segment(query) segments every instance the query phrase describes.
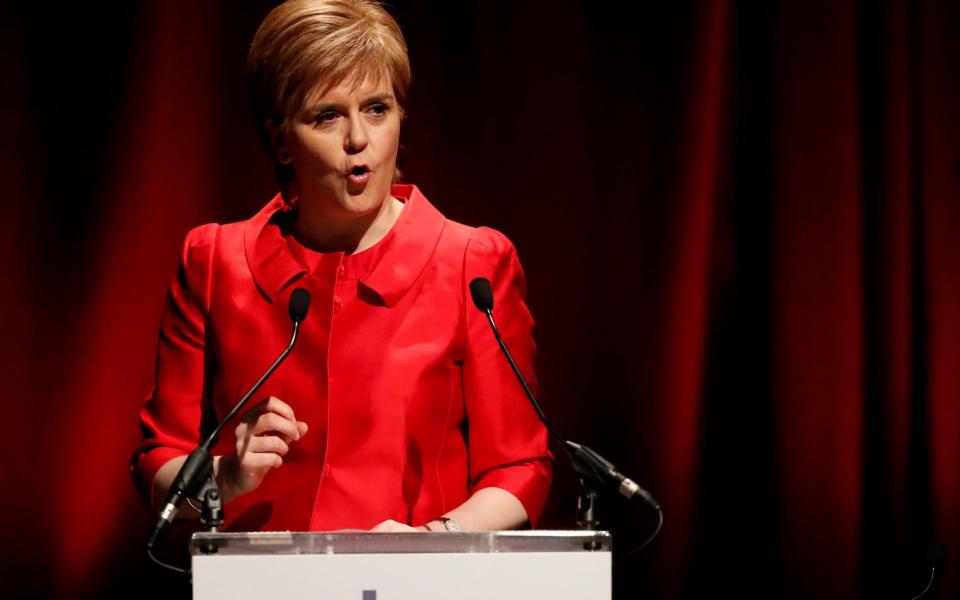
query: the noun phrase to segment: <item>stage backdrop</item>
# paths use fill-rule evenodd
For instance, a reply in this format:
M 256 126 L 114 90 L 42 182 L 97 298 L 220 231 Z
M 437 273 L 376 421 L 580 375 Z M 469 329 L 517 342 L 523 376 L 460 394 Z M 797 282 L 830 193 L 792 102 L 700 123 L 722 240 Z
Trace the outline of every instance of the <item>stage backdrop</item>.
M 960 3 L 944 0 L 716 2 L 391 2 L 410 44 L 415 81 L 403 136 L 402 169 L 449 218 L 499 228 L 516 243 L 529 280 L 529 304 L 537 320 L 542 404 L 562 432 L 597 449 L 656 495 L 667 514 L 663 533 L 649 548 L 613 571 L 620 598 L 908 598 L 926 582 L 925 546 L 938 539 L 953 553 L 935 597 L 960 596 L 960 35 Z M 2 538 L 0 568 L 5 593 L 41 596 L 157 595 L 186 585 L 147 563 L 142 551 L 151 517 L 139 504 L 127 476 L 127 461 L 139 438 L 136 415 L 151 380 L 159 314 L 183 236 L 193 225 L 248 217 L 276 191 L 251 125 L 242 76 L 246 46 L 272 2 L 9 3 L 0 21 L 3 298 Z M 647 536 L 653 516 L 612 496 L 601 507 L 619 554 Z M 545 526 L 573 527 L 576 484 L 560 454 Z

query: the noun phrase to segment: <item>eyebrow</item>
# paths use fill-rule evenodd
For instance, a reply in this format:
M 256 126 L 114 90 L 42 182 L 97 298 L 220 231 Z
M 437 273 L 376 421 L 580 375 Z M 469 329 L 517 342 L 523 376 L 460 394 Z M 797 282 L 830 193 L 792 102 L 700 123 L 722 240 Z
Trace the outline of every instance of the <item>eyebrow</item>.
M 371 104 L 380 102 L 393 101 L 395 100 L 393 94 L 389 93 L 385 93 L 381 94 L 377 94 L 369 97 L 361 104 Z

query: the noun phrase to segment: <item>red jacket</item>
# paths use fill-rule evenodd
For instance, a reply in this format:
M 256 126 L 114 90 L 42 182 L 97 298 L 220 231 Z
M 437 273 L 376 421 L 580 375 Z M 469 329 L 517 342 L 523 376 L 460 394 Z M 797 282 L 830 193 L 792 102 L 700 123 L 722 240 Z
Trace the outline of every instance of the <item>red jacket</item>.
M 517 496 L 535 525 L 545 503 L 551 475 L 547 436 L 498 347 L 485 318 L 472 304 L 467 284 L 477 276 L 493 282 L 496 321 L 522 370 L 534 386 L 532 319 L 524 303 L 525 283 L 514 247 L 501 233 L 485 228 L 472 228 L 445 219 L 414 186 L 400 185 L 392 193 L 406 204 L 393 229 L 376 245 L 358 254 L 314 254 L 310 257 L 286 234 L 279 196 L 250 220 L 226 225 L 208 224 L 190 231 L 185 242 L 180 268 L 171 286 L 161 324 L 155 386 L 140 412 L 144 438 L 131 463 L 134 476 L 147 488 L 162 464 L 193 449 L 287 345 L 292 328 L 287 306 L 292 289 L 303 286 L 313 298 L 294 350 L 248 405 L 273 395 L 287 402 L 310 429 L 256 491 L 237 498 L 226 506 L 227 527 L 236 530 L 322 530 L 370 527 L 388 518 L 417 526 L 461 504 L 478 488 L 497 486 Z M 229 453 L 235 441 L 232 423 L 224 429 L 214 454 Z

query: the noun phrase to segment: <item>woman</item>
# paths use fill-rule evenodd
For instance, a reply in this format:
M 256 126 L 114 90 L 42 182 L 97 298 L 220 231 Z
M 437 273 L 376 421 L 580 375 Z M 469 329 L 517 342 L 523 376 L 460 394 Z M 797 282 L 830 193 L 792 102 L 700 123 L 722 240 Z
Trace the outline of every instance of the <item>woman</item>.
M 477 276 L 493 281 L 496 309 L 504 334 L 528 377 L 532 375 L 532 320 L 524 304 L 524 278 L 513 247 L 501 233 L 447 221 L 413 185 L 394 185 L 401 123 L 411 77 L 406 46 L 395 20 L 371 0 L 301 0 L 283 3 L 267 16 L 254 38 L 248 59 L 248 81 L 256 121 L 276 169 L 282 192 L 251 219 L 239 223 L 201 226 L 189 232 L 161 323 L 156 383 L 140 414 L 145 439 L 132 460 L 132 471 L 155 504 L 164 498 L 183 459 L 284 347 L 291 331 L 286 305 L 293 288 L 305 287 L 314 299 L 294 351 L 261 389 L 262 401 L 241 416 L 232 436 L 224 435 L 214 450 L 216 479 L 226 501 L 227 526 L 239 530 L 323 530 L 359 527 L 376 531 L 509 529 L 537 523 L 550 483 L 550 461 L 545 432 L 506 364 L 481 314 L 471 305 L 467 284 Z

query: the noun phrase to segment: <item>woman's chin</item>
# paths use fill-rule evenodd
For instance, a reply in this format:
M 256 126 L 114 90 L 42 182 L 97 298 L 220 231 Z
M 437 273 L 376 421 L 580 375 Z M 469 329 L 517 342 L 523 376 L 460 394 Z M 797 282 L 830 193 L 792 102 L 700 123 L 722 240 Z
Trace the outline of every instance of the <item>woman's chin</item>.
M 385 188 L 378 186 L 375 187 L 368 184 L 363 190 L 356 190 L 346 189 L 344 195 L 341 200 L 341 206 L 348 211 L 358 215 L 363 215 L 380 210 L 385 200 L 388 198 L 390 190 L 389 185 Z
M 383 203 L 389 196 L 390 186 L 379 186 L 368 183 L 362 190 L 345 186 L 335 190 L 318 191 L 311 195 L 312 201 L 301 196 L 300 203 L 314 206 L 321 214 L 326 213 L 332 215 L 339 212 L 341 217 L 355 217 L 359 218 L 381 210 Z

